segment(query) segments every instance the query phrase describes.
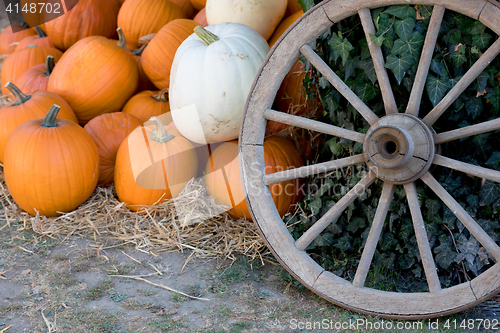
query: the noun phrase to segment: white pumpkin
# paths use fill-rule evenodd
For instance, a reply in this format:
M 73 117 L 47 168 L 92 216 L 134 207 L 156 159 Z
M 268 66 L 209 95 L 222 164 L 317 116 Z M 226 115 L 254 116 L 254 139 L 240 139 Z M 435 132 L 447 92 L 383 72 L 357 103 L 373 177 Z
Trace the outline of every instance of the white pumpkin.
M 241 23 L 249 26 L 261 34 L 267 40 L 269 39 L 277 26 L 284 17 L 287 8 L 288 0 L 207 0 L 206 5 L 206 17 L 209 25 L 217 24 L 223 22 L 230 22 Z
M 234 23 L 222 23 L 204 28 L 200 26 L 195 28 L 195 32 L 181 44 L 175 55 L 171 70 L 169 94 L 172 117 L 175 125 L 182 135 L 190 140 L 201 144 L 228 141 L 232 140 L 238 137 L 246 100 L 256 75 L 266 56 L 269 51 L 269 46 L 262 36 L 252 29 L 242 24 Z

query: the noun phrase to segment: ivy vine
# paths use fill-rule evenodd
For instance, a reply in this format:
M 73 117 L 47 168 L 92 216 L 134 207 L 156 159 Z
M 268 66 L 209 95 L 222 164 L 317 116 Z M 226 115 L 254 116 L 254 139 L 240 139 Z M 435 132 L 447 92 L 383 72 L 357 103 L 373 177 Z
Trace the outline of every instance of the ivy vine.
M 375 9 L 371 11 L 377 32 L 369 37 L 382 48 L 399 112 L 405 112 L 433 8 L 429 6 L 403 5 Z M 417 182 L 417 189 L 427 232 L 441 282 L 446 287 L 471 279 L 492 265 L 494 261 L 457 218 L 423 182 Z M 479 22 L 456 12 L 446 11 L 438 37 L 420 108 L 420 117 L 424 116 L 436 105 L 499 36 Z M 355 15 L 335 24 L 316 40 L 311 46 L 343 81 L 380 117 L 385 114 L 380 90 L 366 39 L 358 16 Z M 381 192 L 381 182 L 377 181 L 364 193 L 306 249 L 324 268 L 348 279 L 353 277 L 377 207 Z M 371 271 L 376 280 L 392 271 L 390 281 L 396 271 L 399 278 L 423 290 L 427 288 L 405 192 L 403 186 L 398 186 L 380 237 Z M 436 133 L 447 131 L 497 118 L 500 111 L 500 56 L 496 58 L 486 69 L 460 96 L 433 126 Z M 500 241 L 500 185 L 442 167 L 435 167 L 431 170 L 433 175 L 495 241 Z M 309 192 L 294 214 L 287 216 L 283 219 L 296 239 L 348 192 L 366 173 L 366 167 L 361 165 L 340 170 L 308 179 Z M 328 80 L 313 68 L 312 73 L 304 78 L 304 86 L 312 99 L 319 97 L 324 110 L 322 120 L 344 128 L 366 133 L 369 126 L 353 107 L 332 87 Z M 441 145 L 443 155 L 458 160 L 491 168 L 500 171 L 500 131 L 495 131 L 454 141 Z M 362 153 L 362 144 L 330 136 L 318 150 L 318 162 L 331 160 Z M 306 12 L 320 0 L 298 0 Z M 400 291 L 402 285 L 392 283 L 389 289 Z M 312 66 L 305 58 L 301 59 L 309 70 Z M 370 285 L 377 288 L 380 284 Z

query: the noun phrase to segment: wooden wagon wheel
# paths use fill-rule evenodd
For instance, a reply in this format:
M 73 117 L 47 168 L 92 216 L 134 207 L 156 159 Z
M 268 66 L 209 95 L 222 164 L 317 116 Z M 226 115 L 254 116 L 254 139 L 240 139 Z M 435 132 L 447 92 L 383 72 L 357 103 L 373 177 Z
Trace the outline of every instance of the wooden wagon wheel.
M 389 318 L 421 319 L 451 314 L 475 305 L 493 296 L 500 291 L 500 247 L 435 179 L 429 170 L 431 165 L 439 165 L 500 183 L 500 172 L 450 159 L 437 153 L 436 145 L 465 137 L 500 129 L 500 118 L 452 131 L 435 134 L 431 128 L 434 123 L 500 52 L 500 37 L 491 46 L 437 105 L 423 118 L 418 117 L 421 98 L 443 16 L 446 10 L 457 12 L 478 20 L 499 35 L 500 31 L 500 4 L 492 0 L 415 0 L 413 4 L 434 6 L 418 69 L 405 113 L 399 113 L 384 65 L 382 51 L 374 42 L 368 42 L 384 102 L 386 115 L 380 118 L 366 106 L 309 46 L 319 36 L 336 22 L 358 14 L 368 41 L 375 30 L 370 9 L 389 5 L 408 4 L 405 0 L 330 0 L 321 3 L 310 10 L 284 34 L 269 54 L 255 82 L 249 98 L 240 136 L 240 161 L 242 181 L 248 205 L 259 230 L 271 250 L 286 269 L 313 292 L 338 305 L 363 313 Z M 441 287 L 417 197 L 415 181 L 423 181 L 448 207 L 497 262 L 471 281 L 447 288 Z M 377 290 L 363 287 L 394 192 L 395 184 L 404 184 L 429 292 L 400 293 Z M 311 175 L 364 162 L 372 170 L 324 215 L 295 241 L 275 209 L 268 185 L 282 181 Z M 371 126 L 366 134 L 272 110 L 272 104 L 282 80 L 300 54 L 304 55 L 311 63 L 354 107 Z M 378 177 L 384 184 L 376 213 L 353 282 L 347 281 L 322 268 L 303 250 Z M 365 153 L 332 161 L 267 175 L 264 169 L 263 141 L 267 119 L 363 143 Z

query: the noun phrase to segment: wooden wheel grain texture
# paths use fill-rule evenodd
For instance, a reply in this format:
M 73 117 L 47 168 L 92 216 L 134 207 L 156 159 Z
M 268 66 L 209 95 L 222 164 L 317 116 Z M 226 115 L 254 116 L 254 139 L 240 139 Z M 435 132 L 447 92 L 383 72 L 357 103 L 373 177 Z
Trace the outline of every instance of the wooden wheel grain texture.
M 240 136 L 239 157 L 242 181 L 249 209 L 261 234 L 276 257 L 291 274 L 312 291 L 335 304 L 362 313 L 397 319 L 422 319 L 452 314 L 482 302 L 500 292 L 500 247 L 436 180 L 430 170 L 431 165 L 438 165 L 500 183 L 500 172 L 479 166 L 467 164 L 441 155 L 435 147 L 442 143 L 500 129 L 500 118 L 459 129 L 437 134 L 431 127 L 453 102 L 500 53 L 500 4 L 492 0 L 429 0 L 411 1 L 412 4 L 434 6 L 414 83 L 409 96 L 406 111 L 399 113 L 385 66 L 385 62 L 381 49 L 373 42 L 368 43 L 385 107 L 385 116 L 379 117 L 353 92 L 315 52 L 309 45 L 335 23 L 354 15 L 359 15 L 367 41 L 375 31 L 370 9 L 392 5 L 406 5 L 408 0 L 330 0 L 321 3 L 311 9 L 286 32 L 270 52 L 257 77 L 248 100 Z M 404 185 L 429 292 L 401 293 L 377 290 L 365 287 L 365 282 L 388 210 L 397 184 Z M 416 182 L 424 182 L 446 205 L 496 261 L 493 266 L 472 280 L 449 288 L 442 288 L 426 231 L 416 189 Z M 419 118 L 419 108 L 439 30 L 446 11 L 453 11 L 478 20 L 497 34 L 496 40 L 434 108 L 423 118 Z M 272 110 L 273 101 L 283 78 L 300 55 L 304 56 L 348 101 L 371 126 L 366 134 Z M 281 181 L 303 177 L 363 163 L 371 170 L 339 201 L 295 241 L 275 209 L 268 185 Z M 303 250 L 327 227 L 377 178 L 383 182 L 382 194 L 353 281 L 348 281 L 322 268 Z M 267 175 L 264 171 L 263 145 L 267 120 L 275 121 L 362 143 L 363 154 Z

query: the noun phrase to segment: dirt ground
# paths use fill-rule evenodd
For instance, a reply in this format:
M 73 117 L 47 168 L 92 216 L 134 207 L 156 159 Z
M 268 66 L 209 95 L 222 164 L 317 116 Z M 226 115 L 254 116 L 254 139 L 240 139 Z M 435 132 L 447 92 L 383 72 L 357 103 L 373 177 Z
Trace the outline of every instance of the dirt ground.
M 369 326 L 383 323 L 380 318 L 361 315 L 335 306 L 321 299 L 295 281 L 278 265 L 270 262 L 249 261 L 243 257 L 235 261 L 205 260 L 192 256 L 190 252 L 165 252 L 157 253 L 118 242 L 112 239 L 100 239 L 71 237 L 58 239 L 40 236 L 26 227 L 22 221 L 8 221 L 0 219 L 0 333 L 41 332 L 75 333 L 86 332 L 146 333 L 151 332 L 196 332 L 213 333 L 232 332 L 373 332 Z M 459 322 L 471 318 L 499 318 L 493 305 L 493 311 L 486 312 L 480 307 L 449 317 L 439 319 L 439 329 L 434 330 L 436 321 L 391 321 L 393 328 L 402 323 L 403 329 L 378 329 L 377 332 L 409 331 L 424 332 L 457 332 L 453 327 L 446 329 L 443 324 L 448 320 Z M 350 323 L 361 320 L 362 325 L 339 330 L 332 328 L 336 323 Z M 0 27 L 7 26 L 3 2 L 0 1 Z

